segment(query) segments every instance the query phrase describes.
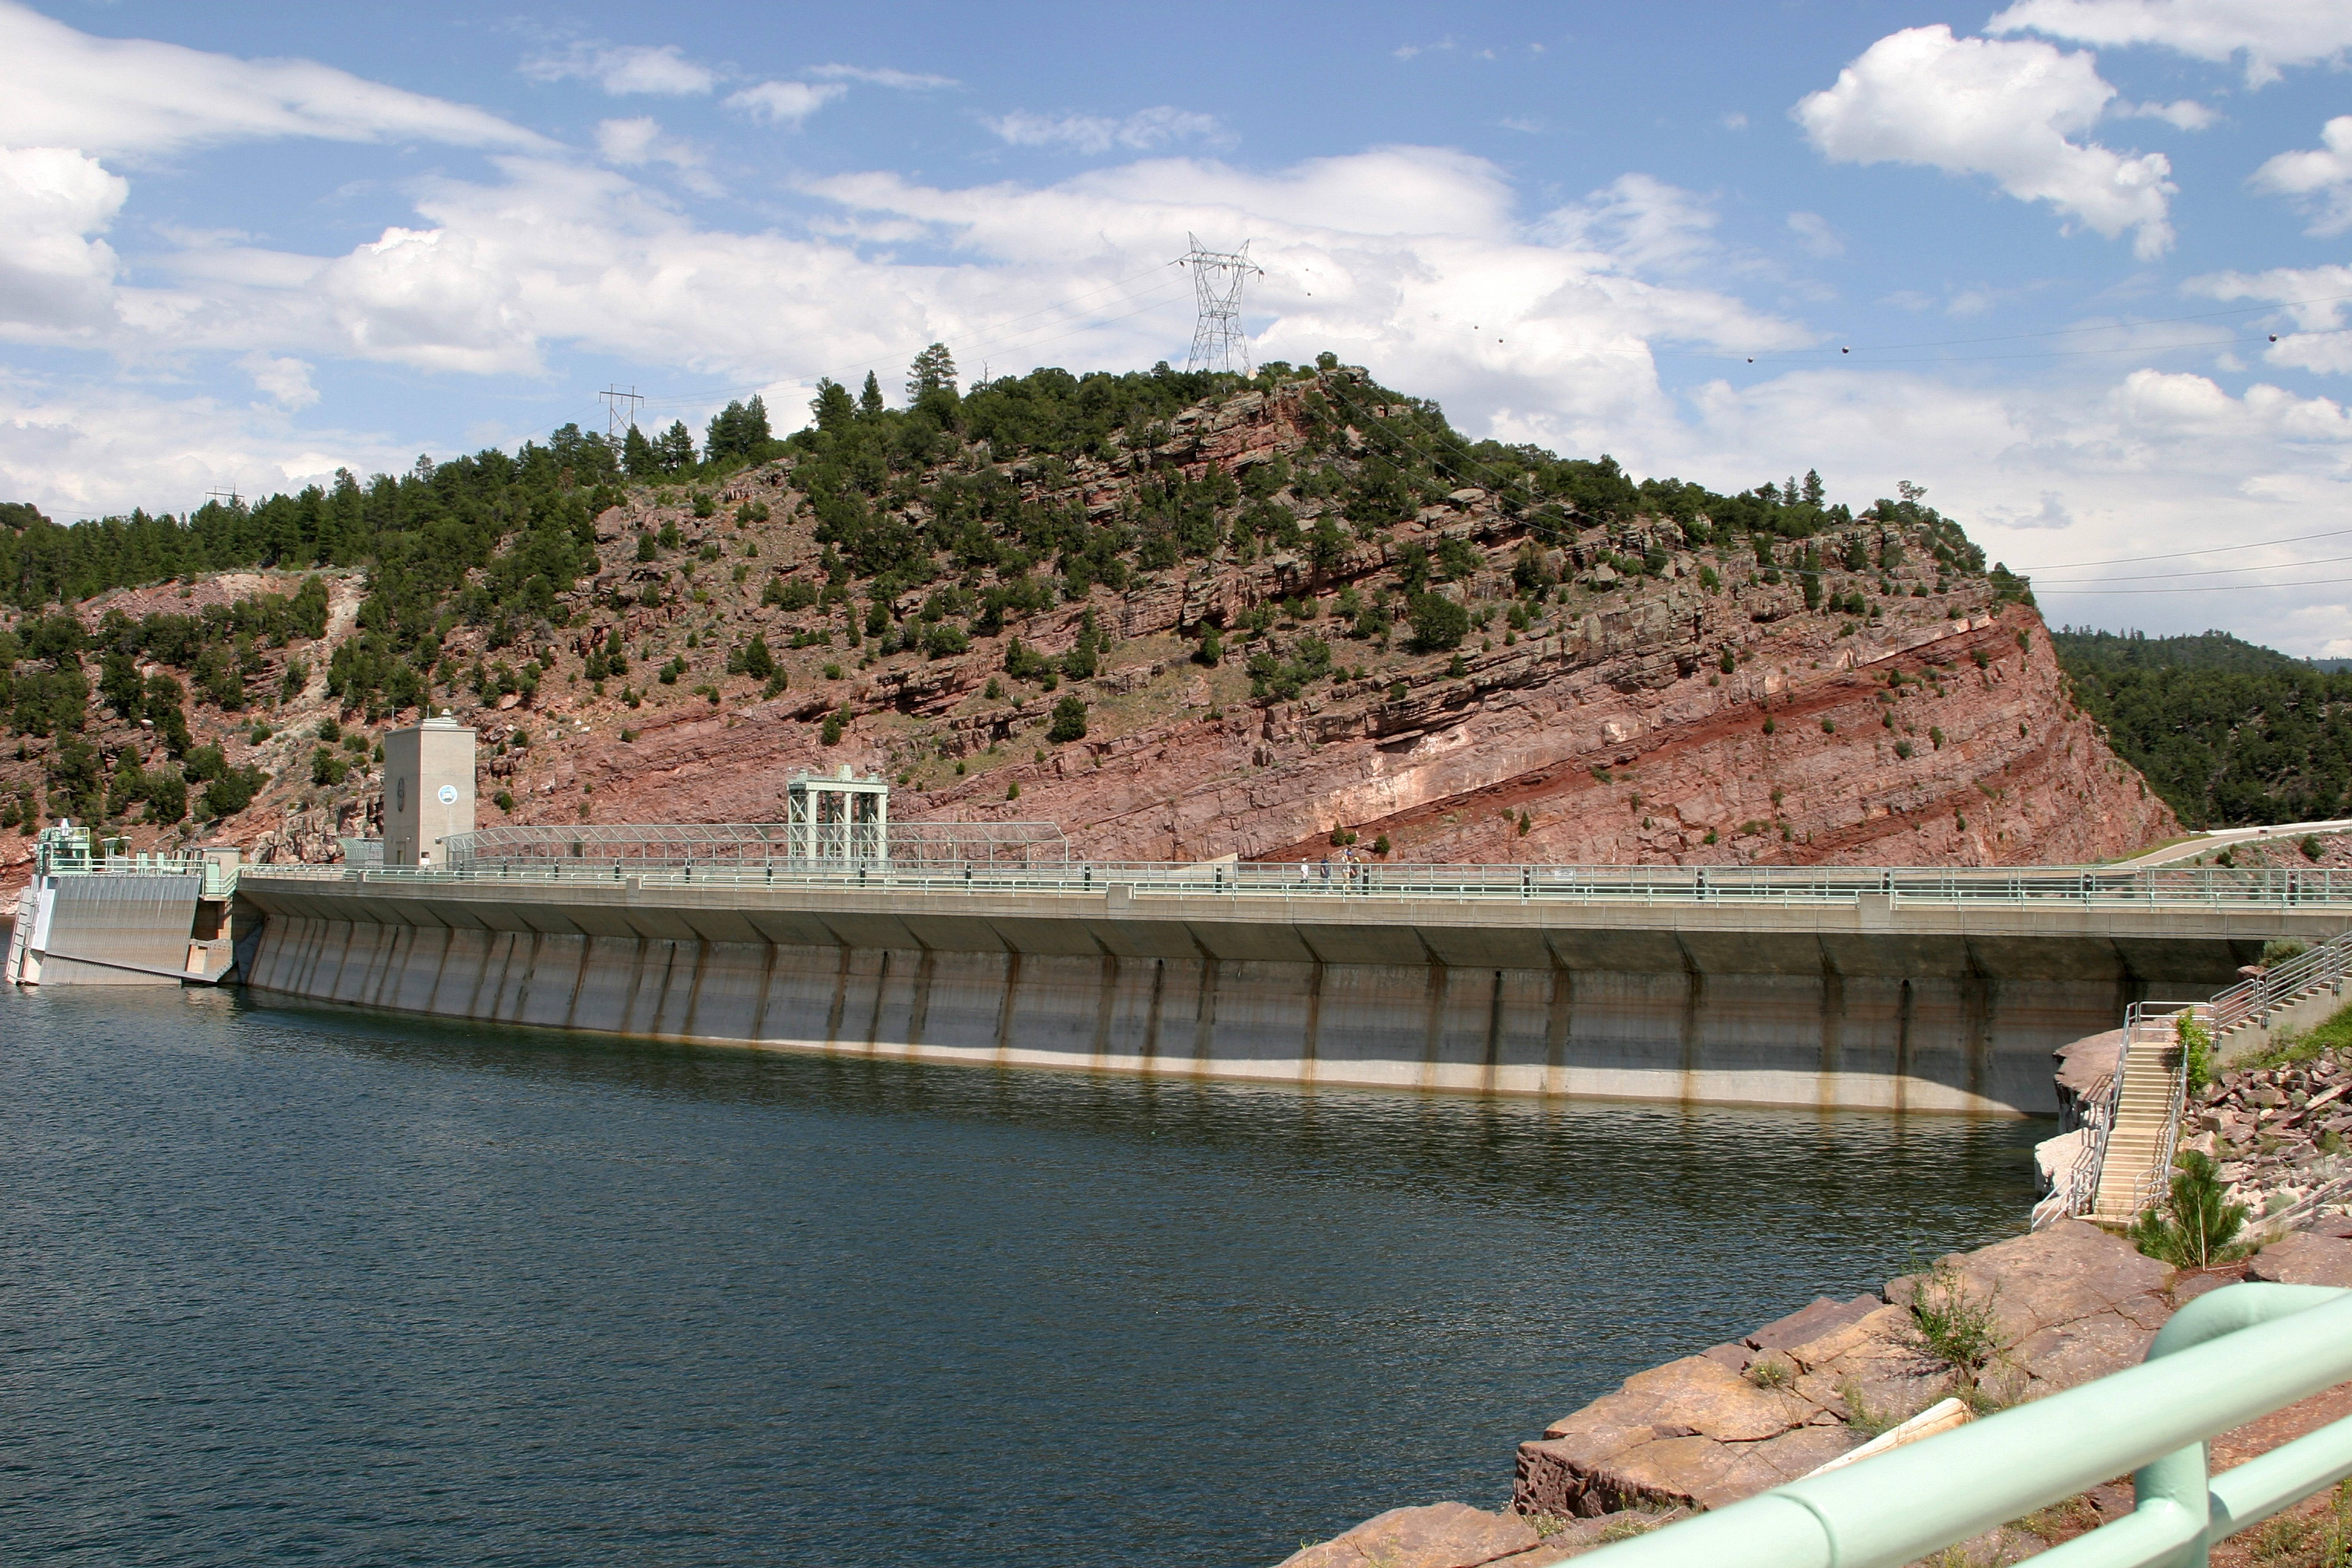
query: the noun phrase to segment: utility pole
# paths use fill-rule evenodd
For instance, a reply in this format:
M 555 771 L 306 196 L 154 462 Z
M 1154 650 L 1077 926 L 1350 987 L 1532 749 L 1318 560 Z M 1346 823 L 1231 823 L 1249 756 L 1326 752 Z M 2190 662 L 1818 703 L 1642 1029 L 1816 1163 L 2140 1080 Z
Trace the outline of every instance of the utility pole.
M 1245 375 L 1251 374 L 1246 336 L 1240 321 L 1244 286 L 1249 277 L 1264 277 L 1263 269 L 1249 259 L 1247 240 L 1236 252 L 1222 253 L 1205 249 L 1196 237 L 1187 233 L 1192 250 L 1175 263 L 1191 268 L 1195 285 L 1199 319 L 1186 369 L 1235 372 Z
M 636 409 L 646 400 L 636 393 L 634 385 L 625 392 L 614 384 L 597 395 L 608 405 L 608 440 L 617 445 L 627 429 L 635 426 Z
M 242 498 L 233 486 L 226 489 L 212 489 L 205 492 L 206 500 L 234 509 L 242 506 Z

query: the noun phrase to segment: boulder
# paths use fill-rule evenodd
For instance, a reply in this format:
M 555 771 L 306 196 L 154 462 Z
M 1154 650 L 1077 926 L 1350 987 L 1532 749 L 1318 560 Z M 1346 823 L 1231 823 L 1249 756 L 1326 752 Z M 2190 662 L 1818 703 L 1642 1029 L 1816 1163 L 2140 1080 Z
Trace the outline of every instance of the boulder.
M 1787 1437 L 1827 1417 L 1821 1405 L 1790 1389 L 1762 1388 L 1717 1359 L 1698 1354 L 1635 1374 L 1616 1392 L 1549 1426 L 1543 1440 L 1522 1445 L 1513 1505 L 1522 1512 L 1587 1518 L 1619 1509 L 1662 1506 L 1718 1507 L 1811 1468 L 1822 1438 L 1788 1446 Z
M 2084 1221 L 2067 1220 L 1969 1254 L 1948 1256 L 1938 1265 L 1952 1272 L 1967 1293 L 1990 1301 L 2007 1344 L 2017 1344 L 2042 1329 L 2116 1310 L 2133 1299 L 2162 1292 L 2171 1277 L 2169 1267 L 2146 1257 L 2123 1239 Z M 1919 1276 L 1889 1282 L 1888 1299 L 1908 1305 L 1919 1287 Z
M 2265 1247 L 2248 1267 L 2248 1279 L 2272 1282 L 2352 1289 L 2352 1240 L 2302 1231 Z
M 1803 1309 L 1764 1326 L 1745 1338 L 1744 1343 L 1757 1351 L 1787 1350 L 1807 1343 L 1882 1309 L 1886 1303 L 1874 1293 L 1866 1293 L 1843 1303 L 1823 1295 Z
M 1284 1561 L 1280 1568 L 1476 1568 L 1538 1546 L 1540 1539 L 1533 1527 L 1517 1514 L 1487 1512 L 1452 1501 L 1392 1510 L 1366 1521 L 1328 1541 L 1304 1548 Z

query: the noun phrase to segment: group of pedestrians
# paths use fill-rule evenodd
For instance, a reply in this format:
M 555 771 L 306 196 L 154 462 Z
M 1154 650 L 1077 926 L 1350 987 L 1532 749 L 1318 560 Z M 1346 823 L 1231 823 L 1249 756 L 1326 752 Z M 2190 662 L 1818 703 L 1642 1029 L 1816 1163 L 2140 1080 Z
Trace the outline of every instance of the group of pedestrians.
M 1318 880 L 1328 885 L 1335 879 L 1335 864 L 1339 868 L 1338 878 L 1349 887 L 1360 887 L 1368 880 L 1369 863 L 1360 858 L 1352 847 L 1342 847 L 1337 858 L 1327 854 L 1318 862 L 1300 861 L 1299 875 L 1302 881 Z

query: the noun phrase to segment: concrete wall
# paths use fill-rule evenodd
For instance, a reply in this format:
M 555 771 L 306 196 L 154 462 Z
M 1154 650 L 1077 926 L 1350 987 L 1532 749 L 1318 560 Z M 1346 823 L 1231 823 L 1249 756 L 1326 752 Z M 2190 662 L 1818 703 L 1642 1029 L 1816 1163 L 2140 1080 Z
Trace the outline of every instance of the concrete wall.
M 2217 1043 L 2219 1056 L 2223 1062 L 2233 1062 L 2267 1049 L 2287 1033 L 2304 1034 L 2326 1021 L 2347 1005 L 2342 982 L 2330 988 L 2324 989 L 2274 1009 L 2262 1018 L 2228 1034 Z
M 204 880 L 199 874 L 122 874 L 55 876 L 38 880 L 44 914 L 28 935 L 26 979 L 43 984 L 177 984 L 186 975 L 193 921 Z
M 2074 911 L 1693 909 L 1366 900 L 1244 900 L 1101 893 L 986 897 L 795 889 L 564 888 L 253 879 L 240 893 L 267 920 L 245 977 L 258 992 L 451 1017 L 810 1051 L 1290 1082 L 1777 1105 L 2039 1113 L 2053 1111 L 2051 1051 L 2112 1023 L 2150 988 L 2218 989 L 2270 937 L 2298 927 L 2276 915 L 2158 910 L 2082 920 Z

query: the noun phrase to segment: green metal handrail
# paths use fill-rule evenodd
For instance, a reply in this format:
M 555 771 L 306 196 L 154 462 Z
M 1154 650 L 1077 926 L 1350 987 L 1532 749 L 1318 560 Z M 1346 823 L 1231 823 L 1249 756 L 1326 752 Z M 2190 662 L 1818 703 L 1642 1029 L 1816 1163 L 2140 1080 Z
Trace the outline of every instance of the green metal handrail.
M 911 866 L 873 861 L 846 867 L 779 858 L 747 863 L 716 857 L 699 861 L 610 859 L 483 861 L 464 868 L 365 868 L 332 865 L 268 865 L 244 868 L 245 876 L 260 879 L 346 879 L 446 886 L 488 882 L 553 884 L 626 880 L 648 889 L 673 886 L 876 888 L 908 892 L 1103 893 L 1117 886 L 1134 897 L 1176 896 L 1274 901 L 1381 897 L 1498 902 L 1858 906 L 1864 900 L 1884 900 L 1881 907 L 1977 905 L 2109 909 L 2207 908 L 2352 914 L 2352 876 L 2273 872 L 1901 868 L 1703 868 L 1643 867 L 1089 863 L 1026 868 L 1006 865 Z
M 2137 1510 L 2040 1556 L 2048 1568 L 2170 1568 L 2205 1564 L 2210 1546 L 2352 1475 L 2352 1418 L 2342 1420 L 2209 1479 L 2205 1447 L 2210 1437 L 2352 1378 L 2352 1291 L 2273 1284 L 2240 1284 L 2195 1299 L 2164 1325 L 2143 1364 L 1862 1461 L 1795 1482 L 1591 1554 L 1582 1561 L 1614 1568 L 1895 1568 L 2074 1495 L 2127 1470 L 2136 1470 Z

